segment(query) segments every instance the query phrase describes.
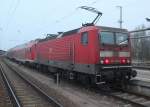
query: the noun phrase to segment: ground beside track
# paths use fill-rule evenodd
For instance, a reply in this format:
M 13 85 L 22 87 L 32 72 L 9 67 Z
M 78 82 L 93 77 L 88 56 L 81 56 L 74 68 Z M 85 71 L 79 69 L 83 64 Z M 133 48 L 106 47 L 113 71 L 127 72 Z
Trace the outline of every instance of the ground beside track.
M 20 77 L 20 75 L 19 75 L 14 71 L 8 67 L 8 66 L 3 63 L 1 63 L 4 71 L 3 71 L 5 74 L 8 80 L 13 88 L 14 92 L 18 99 L 21 106 L 22 107 L 57 107 L 51 103 L 52 102 L 47 99 L 45 99 L 45 97 L 38 92 L 35 88 L 33 88 L 31 84 L 30 84 Z
M 133 68 L 137 71 L 137 77 L 134 79 L 145 81 L 149 82 L 148 81 L 150 82 L 150 70 L 143 69 L 139 69 L 135 68 L 137 69 Z
M 50 94 L 56 99 L 57 99 L 61 102 L 64 103 L 65 107 L 69 106 L 67 105 L 71 105 L 71 107 L 123 107 L 125 104 L 121 101 L 119 101 L 111 97 L 106 96 L 102 95 L 98 94 L 100 93 L 96 93 L 86 90 L 87 89 L 82 89 L 71 84 L 67 84 L 62 82 L 61 83 L 58 87 L 53 81 L 54 80 L 50 78 L 40 74 L 40 73 L 35 72 L 35 70 L 32 70 L 27 68 L 23 66 L 18 65 L 7 60 L 8 63 L 12 65 L 17 67 L 18 69 L 22 69 L 18 71 L 23 71 L 24 75 L 28 75 L 27 78 L 37 80 L 32 82 L 36 82 L 38 84 L 43 84 L 43 87 L 40 88 L 42 88 Z M 127 106 L 130 107 L 132 106 Z

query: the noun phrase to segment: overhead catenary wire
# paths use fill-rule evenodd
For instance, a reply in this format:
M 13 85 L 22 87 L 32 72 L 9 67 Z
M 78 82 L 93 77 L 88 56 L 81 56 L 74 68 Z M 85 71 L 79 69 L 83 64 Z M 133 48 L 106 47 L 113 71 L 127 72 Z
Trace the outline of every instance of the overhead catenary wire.
M 11 19 L 12 20 L 15 13 L 20 3 L 20 0 L 17 0 L 17 2 L 15 6 L 14 5 L 14 9 L 11 3 L 10 9 L 10 13 L 11 12 L 9 16 L 8 15 L 8 20 L 7 21 L 5 30 L 7 31 L 10 23 L 11 23 Z M 12 9 L 12 13 L 11 11 Z
M 93 5 L 100 1 L 101 0 L 96 0 L 91 3 L 89 4 L 92 5 Z
M 41 30 L 39 31 L 41 31 L 46 28 L 50 25 L 56 26 L 56 24 L 61 23 L 63 21 L 68 19 L 74 15 L 75 15 L 76 12 L 77 14 L 78 8 L 75 8 L 74 10 L 68 13 L 62 17 L 58 19 L 51 22 L 43 27 L 36 30 L 37 31 Z
M 75 8 L 73 11 L 67 14 L 59 19 L 55 21 L 54 22 L 54 23 L 58 23 L 62 21 L 63 20 L 65 20 L 71 17 L 77 12 L 78 8 Z
M 57 23 L 62 21 L 63 20 L 67 20 L 65 19 L 69 18 L 75 14 L 79 8 L 78 6 L 75 10 L 62 17 L 58 20 L 54 21 Z M 101 0 L 96 0 L 91 3 L 90 3 L 86 5 L 91 5 L 95 4 L 99 1 Z
M 41 28 L 37 29 L 39 30 L 35 30 L 38 31 L 40 30 L 38 29 L 40 29 L 41 32 L 44 28 L 46 28 L 50 25 L 56 26 L 56 24 L 58 24 L 65 20 L 69 19 L 71 17 L 76 14 L 79 9 L 79 7 L 78 7 L 76 8 L 72 11 L 68 13 L 60 18 L 53 21 L 47 25 Z M 90 2 L 92 3 L 86 3 L 86 5 L 93 5 L 100 1 L 101 0 L 96 0 L 94 1 Z M 81 5 L 81 4 L 80 3 L 80 5 Z
M 17 0 L 16 4 L 15 2 L 15 6 L 13 6 L 14 0 L 12 0 L 12 1 L 9 7 L 8 12 L 8 18 L 6 18 L 6 23 L 3 25 L 6 25 L 2 28 L 3 34 L 1 36 L 2 39 L 3 35 L 6 35 L 6 31 L 7 32 L 9 28 L 9 24 L 10 24 L 17 9 L 20 3 L 20 0 Z M 1 46 L 1 48 L 2 48 L 2 47 Z

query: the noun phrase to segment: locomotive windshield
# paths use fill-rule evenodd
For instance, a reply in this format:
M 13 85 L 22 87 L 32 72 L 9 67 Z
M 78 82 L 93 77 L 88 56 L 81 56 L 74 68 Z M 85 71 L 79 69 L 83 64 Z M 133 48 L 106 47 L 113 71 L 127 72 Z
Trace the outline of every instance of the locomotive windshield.
M 127 45 L 128 43 L 128 35 L 125 33 L 118 33 L 116 32 L 117 33 L 113 32 L 104 31 L 106 32 L 102 31 L 104 32 L 100 32 L 100 41 L 102 45 L 108 44 L 109 45 L 116 45 L 114 44 L 119 45 Z
M 127 45 L 128 43 L 128 35 L 124 33 L 116 33 L 116 44 L 119 45 Z
M 100 42 L 101 40 L 101 44 L 114 44 L 115 43 L 114 40 L 114 34 L 111 32 L 101 32 L 100 35 L 101 35 L 100 40 L 101 38 Z

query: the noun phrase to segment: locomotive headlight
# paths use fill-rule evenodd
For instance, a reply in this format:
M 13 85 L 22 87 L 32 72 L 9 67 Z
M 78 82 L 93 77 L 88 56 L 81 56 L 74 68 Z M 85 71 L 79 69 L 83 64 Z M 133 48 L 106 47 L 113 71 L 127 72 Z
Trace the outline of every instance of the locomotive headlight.
M 105 64 L 109 64 L 110 62 L 110 60 L 109 59 L 105 59 L 104 62 Z
M 126 59 L 121 59 L 121 63 L 124 64 L 126 63 Z
M 103 64 L 110 64 L 111 63 L 109 59 L 106 58 L 106 59 L 101 60 L 100 63 Z

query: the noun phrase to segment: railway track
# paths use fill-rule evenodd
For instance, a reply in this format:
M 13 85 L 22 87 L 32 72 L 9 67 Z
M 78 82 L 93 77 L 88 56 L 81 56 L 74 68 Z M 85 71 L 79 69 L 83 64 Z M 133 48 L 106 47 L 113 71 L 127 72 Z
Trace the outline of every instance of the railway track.
M 5 79 L 9 84 L 14 95 L 15 96 L 17 97 L 15 99 L 17 103 L 17 106 L 14 107 L 63 107 L 62 105 L 55 100 L 53 99 L 41 90 L 39 87 L 27 80 L 16 71 L 15 70 L 11 68 L 12 67 L 8 65 L 3 63 L 0 63 L 0 67 L 3 74 L 6 78 Z
M 3 80 L 3 77 L 0 69 L 0 107 L 13 107 L 13 105 L 9 95 L 7 89 Z
M 134 93 L 122 91 L 117 92 L 112 93 L 108 94 L 111 95 L 111 96 L 116 98 L 120 100 L 122 100 L 137 107 L 150 107 L 150 97 L 148 97 Z

